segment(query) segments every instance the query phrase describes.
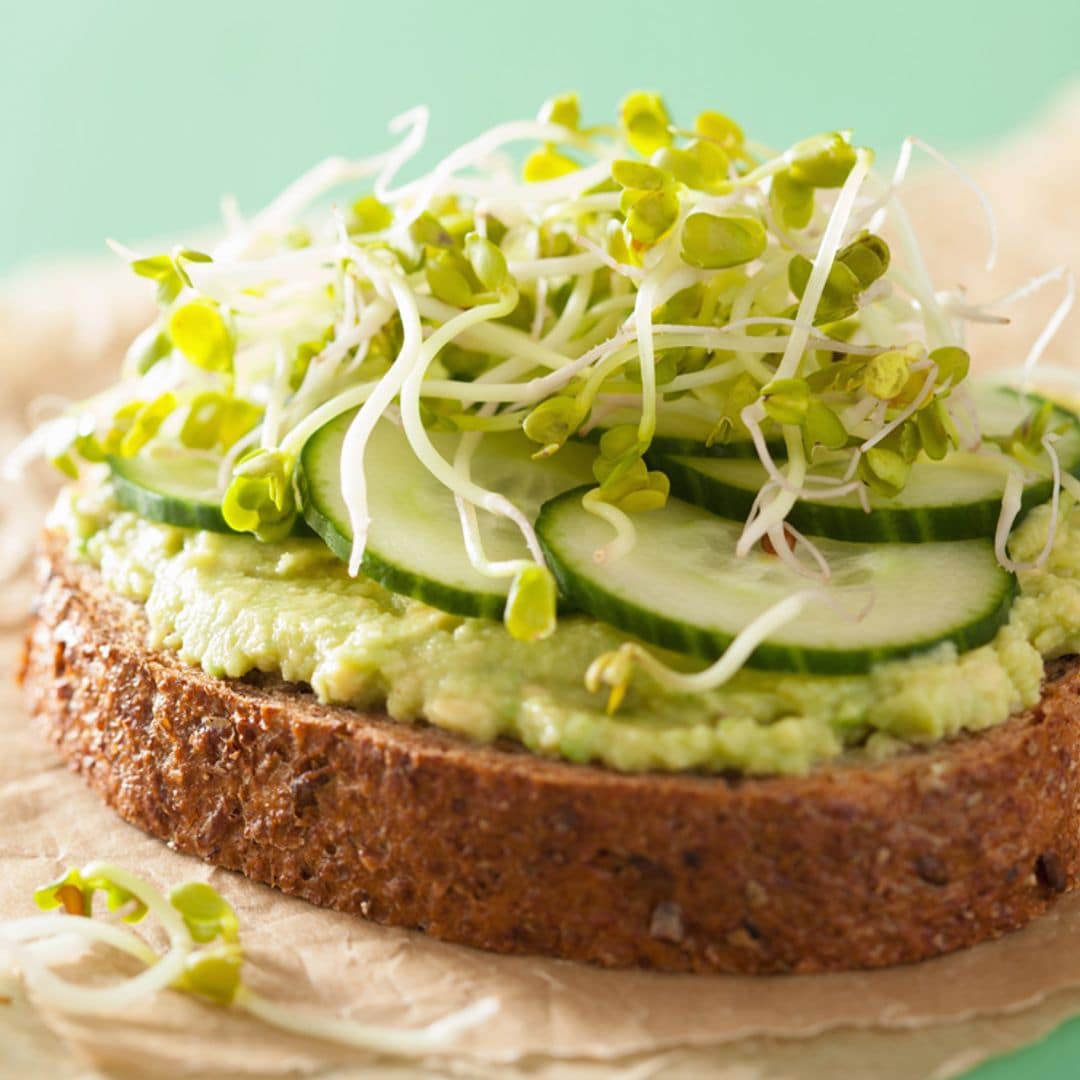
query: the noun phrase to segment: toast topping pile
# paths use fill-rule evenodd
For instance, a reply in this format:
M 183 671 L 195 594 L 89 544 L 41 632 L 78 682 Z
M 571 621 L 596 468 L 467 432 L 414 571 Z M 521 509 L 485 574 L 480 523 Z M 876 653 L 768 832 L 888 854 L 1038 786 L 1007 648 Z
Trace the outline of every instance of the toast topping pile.
M 1072 303 L 1072 276 L 1058 269 L 988 305 L 934 286 L 901 197 L 913 151 L 922 150 L 970 184 L 930 146 L 907 140 L 891 176 L 874 172 L 874 154 L 843 131 L 825 131 L 778 150 L 756 142 L 729 116 L 709 109 L 684 122 L 654 92 L 629 93 L 612 122 L 591 124 L 572 93 L 546 101 L 535 120 L 503 123 L 420 169 L 430 114 L 418 107 L 391 122 L 392 148 L 367 160 L 326 159 L 251 218 L 227 202 L 224 236 L 208 253 L 179 245 L 164 253 L 113 248 L 157 288 L 160 314 L 128 351 L 118 383 L 38 430 L 18 456 L 46 455 L 73 478 L 86 464 L 106 465 L 119 503 L 145 519 L 276 543 L 315 532 L 354 574 L 455 616 L 499 620 L 514 641 L 550 639 L 562 610 L 579 610 L 634 637 L 592 659 L 584 682 L 617 710 L 639 669 L 671 693 L 695 694 L 721 687 L 745 666 L 797 673 L 864 674 L 884 662 L 947 644 L 961 653 L 989 642 L 1008 618 L 1018 573 L 1045 567 L 1064 509 L 1080 492 L 1080 425 L 1071 411 L 1028 392 L 1041 355 Z M 963 329 L 1056 282 L 1067 294 L 1026 356 L 994 386 L 973 379 Z M 1019 518 L 1041 502 L 1049 507 L 1041 546 L 1022 560 L 1008 544 Z M 995 261 L 995 227 L 988 213 L 988 266 Z

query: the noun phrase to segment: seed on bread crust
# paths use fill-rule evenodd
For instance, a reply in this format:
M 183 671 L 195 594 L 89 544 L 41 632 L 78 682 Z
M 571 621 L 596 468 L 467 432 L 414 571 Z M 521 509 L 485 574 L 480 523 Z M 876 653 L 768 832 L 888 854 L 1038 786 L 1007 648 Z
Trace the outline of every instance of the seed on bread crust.
M 1059 856 L 1054 851 L 1048 851 L 1041 854 L 1036 861 L 1036 877 L 1041 884 L 1057 893 L 1065 892 L 1069 886 L 1068 876 L 1064 864 Z

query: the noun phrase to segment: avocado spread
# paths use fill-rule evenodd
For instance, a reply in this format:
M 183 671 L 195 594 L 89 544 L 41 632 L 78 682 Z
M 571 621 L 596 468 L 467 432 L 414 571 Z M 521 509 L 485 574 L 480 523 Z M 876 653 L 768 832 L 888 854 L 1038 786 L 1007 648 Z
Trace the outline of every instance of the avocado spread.
M 322 702 L 383 710 L 400 722 L 424 721 L 483 743 L 509 736 L 537 754 L 601 763 L 617 770 L 732 770 L 750 774 L 799 774 L 850 749 L 875 757 L 1001 723 L 1011 714 L 1038 701 L 1045 658 L 1080 650 L 1080 511 L 1062 512 L 1051 556 L 1042 569 L 1020 573 L 1021 590 L 1007 623 L 990 644 L 959 655 L 952 646 L 880 666 L 866 676 L 813 676 L 742 670 L 722 688 L 696 695 L 672 694 L 639 675 L 618 715 L 605 714 L 603 697 L 586 692 L 583 675 L 591 659 L 626 640 L 618 631 L 587 616 L 562 617 L 554 636 L 534 644 L 514 641 L 500 623 L 455 617 L 390 592 L 364 576 L 353 578 L 320 540 L 291 539 L 277 544 L 156 524 L 117 509 L 105 491 L 62 496 L 52 522 L 69 534 L 75 554 L 97 565 L 110 589 L 145 605 L 152 647 L 170 650 L 214 676 L 239 677 L 256 670 L 310 685 Z M 1043 543 L 1051 515 L 1041 506 L 1014 533 L 1010 547 L 1015 559 L 1033 559 Z

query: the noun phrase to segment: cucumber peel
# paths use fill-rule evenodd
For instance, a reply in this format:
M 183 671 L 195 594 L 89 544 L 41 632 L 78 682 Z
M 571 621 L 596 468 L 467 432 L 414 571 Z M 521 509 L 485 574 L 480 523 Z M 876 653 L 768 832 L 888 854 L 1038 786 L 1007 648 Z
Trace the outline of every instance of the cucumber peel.
M 871 491 L 868 497 L 869 514 L 854 493 L 830 500 L 798 500 L 785 520 L 804 534 L 859 542 L 904 543 L 993 537 L 999 520 L 1006 479 L 1005 458 L 955 451 L 939 462 L 921 459 L 913 463 L 904 489 L 892 498 Z M 769 478 L 765 468 L 757 459 L 725 459 L 653 450 L 649 454 L 650 465 L 668 475 L 674 495 L 726 518 L 745 522 L 759 491 Z M 978 394 L 977 403 L 983 433 L 988 436 L 1006 435 L 1043 399 L 1000 388 Z M 1080 477 L 1080 420 L 1061 408 L 1055 408 L 1053 423 L 1065 429 L 1055 446 L 1062 471 Z M 1029 472 L 1022 499 L 1024 513 L 1051 498 L 1050 461 L 1044 451 L 1039 458 L 1040 474 Z M 830 473 L 838 481 L 843 478 L 841 465 Z M 816 467 L 816 473 L 830 475 L 828 468 Z
M 404 433 L 387 419 L 376 425 L 367 449 L 368 497 L 372 521 L 361 565 L 362 572 L 392 590 L 456 615 L 502 619 L 512 579 L 483 575 L 471 565 L 465 548 L 453 494 L 436 479 L 415 456 Z M 591 478 L 592 448 L 571 443 L 549 458 L 534 462 L 535 446 L 518 433 L 491 435 L 483 439 L 473 461 L 473 476 L 479 482 L 503 493 L 532 520 L 546 499 Z M 353 534 L 340 483 L 342 445 L 354 413 L 345 413 L 323 427 L 308 442 L 299 458 L 298 477 L 305 518 L 310 526 L 341 559 L 348 561 L 353 545 Z M 505 560 L 529 557 L 517 529 L 505 519 L 484 514 L 480 529 L 488 559 Z M 436 438 L 437 449 L 449 456 L 457 440 L 453 435 Z
M 788 594 L 806 589 L 808 582 L 776 557 L 757 550 L 744 559 L 734 555 L 740 526 L 680 500 L 635 519 L 637 538 L 631 553 L 610 561 L 598 561 L 595 554 L 610 538 L 610 529 L 581 506 L 582 489 L 562 494 L 543 505 L 537 524 L 537 534 L 561 589 L 575 606 L 654 645 L 708 660 L 719 658 L 742 628 Z M 1007 618 L 1016 588 L 1016 577 L 998 566 L 992 543 L 982 539 L 918 544 L 853 544 L 840 541 L 814 540 L 834 570 L 832 583 L 822 587 L 822 599 L 752 653 L 747 665 L 767 669 L 828 674 L 863 674 L 882 661 L 904 657 L 948 643 L 963 651 L 988 642 Z M 873 604 L 865 618 L 856 617 L 873 592 Z

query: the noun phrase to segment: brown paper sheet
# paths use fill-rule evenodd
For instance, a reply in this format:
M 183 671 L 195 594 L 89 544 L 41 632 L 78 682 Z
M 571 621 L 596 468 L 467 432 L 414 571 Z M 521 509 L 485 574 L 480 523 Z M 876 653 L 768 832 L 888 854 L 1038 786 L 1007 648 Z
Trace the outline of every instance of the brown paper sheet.
M 714 1075 L 742 1080 L 830 1075 L 856 1066 L 882 1077 L 951 1076 L 983 1058 L 1043 1034 L 1080 1007 L 1080 897 L 1068 898 L 1023 933 L 948 958 L 890 971 L 822 977 L 712 978 L 601 971 L 553 961 L 489 956 L 316 909 L 174 852 L 119 821 L 52 754 L 26 720 L 11 681 L 19 633 L 11 617 L 19 602 L 17 587 L 0 612 L 0 919 L 30 913 L 29 893 L 68 865 L 100 857 L 122 862 L 166 888 L 187 878 L 211 881 L 241 914 L 251 982 L 267 994 L 309 1008 L 406 1026 L 421 1024 L 484 995 L 497 998 L 498 1017 L 457 1039 L 449 1056 L 429 1065 L 429 1075 L 518 1075 L 553 1077 Z M 63 1062 L 66 1076 L 273 1076 L 298 1075 L 416 1075 L 416 1064 L 374 1063 L 358 1053 L 270 1031 L 254 1021 L 171 993 L 111 1021 L 65 1017 L 36 1009 L 15 988 L 0 989 L 15 1000 L 0 1007 L 0 1076 L 33 1075 Z M 93 361 L 114 356 L 146 317 L 146 298 L 123 277 L 75 272 L 60 289 L 54 276 L 0 292 L 0 453 L 12 439 L 33 396 L 57 385 L 76 393 L 103 376 Z M 1076 99 L 1053 116 L 1043 134 L 1028 136 L 1024 154 L 1002 152 L 980 172 L 1005 211 L 1002 266 L 991 294 L 1006 291 L 1026 275 L 1071 256 L 1080 238 L 1080 204 L 1072 201 L 1080 166 Z M 917 222 L 943 222 L 926 231 L 930 263 L 971 277 L 970 249 L 952 241 L 950 228 L 965 220 L 967 194 L 940 182 L 914 184 L 911 201 Z M 1039 326 L 1035 313 L 995 336 L 997 362 L 1018 362 Z M 1 503 L 25 516 L 35 513 L 29 493 L 10 493 Z M 26 554 L 14 548 L 0 565 L 0 590 Z M 1065 362 L 1067 329 L 1049 358 Z M 1048 296 L 1032 306 L 1046 314 L 1056 301 Z M 1050 154 L 1065 177 L 1047 167 Z M 1023 188 L 1023 204 L 1007 197 Z

